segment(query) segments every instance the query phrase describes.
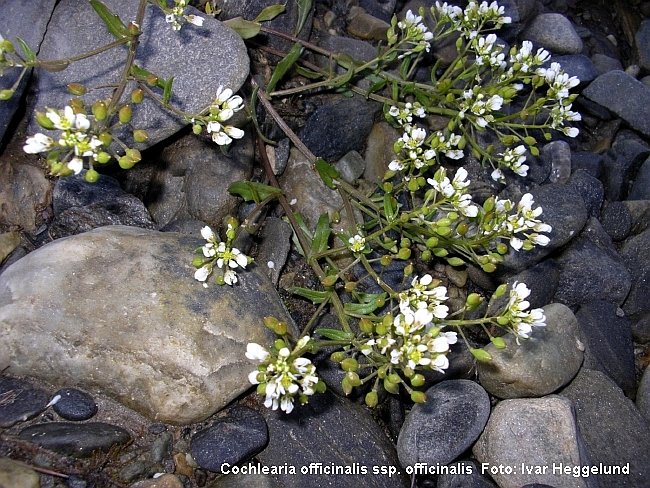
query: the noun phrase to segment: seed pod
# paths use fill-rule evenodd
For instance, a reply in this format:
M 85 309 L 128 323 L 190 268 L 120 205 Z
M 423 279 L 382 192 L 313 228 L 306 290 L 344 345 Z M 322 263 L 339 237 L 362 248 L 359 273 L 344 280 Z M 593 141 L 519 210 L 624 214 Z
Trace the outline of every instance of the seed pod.
M 425 382 L 425 378 L 421 373 L 420 375 L 419 373 L 414 375 L 410 378 L 410 382 L 412 386 L 417 387 L 423 386 Z
M 192 126 L 192 130 L 195 135 L 200 135 L 202 131 L 202 126 L 199 124 L 195 124 Z
M 472 293 L 467 297 L 466 302 L 466 306 L 471 310 L 472 310 L 479 306 L 482 301 L 482 297 L 478 294 L 476 293 Z
M 133 138 L 135 142 L 140 143 L 146 142 L 149 138 L 148 133 L 144 130 L 138 129 L 133 131 Z
M 101 164 L 105 164 L 109 162 L 111 158 L 110 154 L 104 151 L 100 151 L 97 155 L 95 159 L 97 163 Z
M 508 285 L 504 283 L 504 284 L 499 285 L 493 294 L 495 298 L 497 298 L 504 295 L 506 292 L 508 288 Z
M 403 260 L 407 260 L 410 258 L 411 254 L 411 250 L 408 248 L 401 248 L 397 254 L 397 258 Z
M 74 98 L 69 101 L 69 103 L 75 114 L 85 114 L 85 106 L 83 100 L 79 98 Z
M 383 255 L 380 259 L 380 265 L 384 267 L 389 266 L 392 261 L 392 260 L 391 256 L 387 255 Z
M 123 169 L 130 169 L 137 163 L 127 156 L 121 156 L 118 160 L 118 162 L 119 166 Z
M 411 400 L 415 403 L 425 403 L 426 401 L 426 396 L 424 392 L 413 390 L 410 395 Z
M 141 160 L 141 154 L 139 150 L 131 148 L 130 148 L 126 150 L 126 156 L 127 156 L 137 163 Z
M 103 132 L 105 133 L 101 133 L 98 137 L 101 142 L 102 142 L 103 146 L 108 147 L 112 142 L 112 135 L 107 132 Z
M 346 292 L 351 292 L 355 290 L 357 285 L 357 283 L 352 281 L 347 281 L 349 282 L 345 282 L 344 288 Z
M 491 340 L 492 344 L 498 349 L 505 349 L 506 345 L 505 340 L 501 337 L 492 337 Z
M 330 359 L 334 362 L 340 363 L 341 362 L 345 359 L 347 355 L 344 351 L 339 351 L 335 352 L 330 355 Z
M 365 397 L 365 402 L 368 407 L 373 408 L 378 404 L 378 396 L 377 392 L 373 390 L 373 391 L 368 392 Z
M 374 328 L 372 322 L 366 318 L 362 318 L 359 323 L 359 327 L 362 332 L 366 334 L 370 334 L 372 333 Z
M 272 330 L 276 327 L 279 322 L 280 321 L 276 318 L 272 316 L 266 316 L 263 318 L 263 322 L 266 327 Z
M 94 116 L 97 121 L 102 121 L 106 119 L 107 115 L 107 104 L 103 101 L 97 101 L 92 105 L 91 110 Z
M 93 169 L 88 169 L 84 175 L 84 177 L 85 181 L 89 183 L 96 183 L 99 179 L 100 175 L 97 171 Z
M 86 89 L 84 85 L 79 83 L 71 83 L 66 86 L 68 87 L 67 88 L 69 93 L 75 96 L 81 96 L 85 94 L 86 94 Z
M 47 130 L 51 130 L 54 129 L 54 125 L 52 121 L 47 117 L 45 113 L 41 112 L 36 112 L 36 117 L 35 117 L 38 124 L 43 128 Z
M 345 359 L 341 362 L 341 368 L 345 371 L 352 372 L 357 371 L 359 366 L 357 360 L 353 358 L 350 357 Z
M 192 261 L 192 266 L 198 268 L 202 267 L 204 263 L 205 263 L 203 258 L 196 256 Z
M 134 104 L 138 104 L 142 102 L 144 99 L 144 91 L 140 88 L 136 88 L 131 94 L 131 100 Z
M 14 90 L 6 89 L 2 89 L 4 90 L 0 90 L 0 101 L 6 101 L 10 99 L 11 99 L 15 92 Z
M 384 385 L 385 390 L 392 394 L 397 394 L 399 391 L 399 385 L 391 381 L 390 381 L 389 377 L 386 377 L 383 382 L 383 387 Z
M 126 124 L 130 122 L 132 118 L 132 109 L 130 105 L 125 105 L 119 110 L 118 114 L 118 118 L 120 123 L 122 124 Z
M 470 351 L 471 353 L 477 361 L 482 362 L 489 362 L 492 360 L 492 356 L 486 351 L 483 349 L 471 348 Z

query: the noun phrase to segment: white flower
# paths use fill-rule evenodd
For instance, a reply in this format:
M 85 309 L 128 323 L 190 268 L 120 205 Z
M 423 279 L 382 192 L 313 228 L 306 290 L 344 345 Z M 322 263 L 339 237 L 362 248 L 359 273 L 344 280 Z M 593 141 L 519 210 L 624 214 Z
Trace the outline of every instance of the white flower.
M 205 18 L 195 15 L 188 15 L 184 17 L 188 22 L 199 27 L 203 25 L 204 19 Z
M 201 235 L 205 240 L 209 241 L 215 238 L 215 234 L 209 226 L 206 226 L 201 229 Z
M 33 136 L 28 138 L 27 138 L 25 146 L 23 148 L 24 152 L 31 154 L 35 154 L 43 152 L 49 150 L 52 145 L 54 141 L 49 137 L 42 133 L 38 133 Z
M 224 282 L 227 284 L 231 286 L 238 282 L 237 273 L 231 270 L 226 270 L 224 273 Z
M 195 271 L 194 278 L 199 281 L 204 283 L 207 279 L 210 273 L 210 268 L 207 266 L 201 266 L 203 267 L 199 268 Z
M 83 169 L 83 161 L 82 159 L 78 157 L 74 157 L 67 163 L 67 167 L 74 172 L 75 175 L 80 173 Z
M 358 234 L 356 234 L 348 240 L 348 247 L 353 253 L 357 253 L 362 252 L 365 248 L 366 241 L 364 237 Z
M 245 354 L 248 359 L 255 360 L 261 362 L 265 361 L 269 356 L 269 352 L 265 348 L 260 345 L 256 343 L 247 343 L 247 350 Z

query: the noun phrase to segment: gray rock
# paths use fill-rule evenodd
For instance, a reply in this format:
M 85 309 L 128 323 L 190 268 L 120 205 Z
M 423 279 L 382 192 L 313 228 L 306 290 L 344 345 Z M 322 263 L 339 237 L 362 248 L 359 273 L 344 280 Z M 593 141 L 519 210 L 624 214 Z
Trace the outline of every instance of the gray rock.
M 247 460 L 264 449 L 268 441 L 268 429 L 263 416 L 250 408 L 242 407 L 233 407 L 221 415 L 208 427 L 198 432 L 192 437 L 190 449 L 193 458 L 201 468 L 221 474 L 224 465 L 227 465 L 226 472 L 231 467 Z
M 31 442 L 52 451 L 69 456 L 81 458 L 88 457 L 97 451 L 108 451 L 112 446 L 127 444 L 131 440 L 131 436 L 124 428 L 100 422 L 83 423 L 55 422 L 48 423 L 34 424 L 24 429 L 18 434 L 18 438 Z
M 448 464 L 457 458 L 470 447 L 482 432 L 490 413 L 490 401 L 486 391 L 476 383 L 468 380 L 449 380 L 437 384 L 426 391 L 427 399 L 425 403 L 415 405 L 407 416 L 400 432 L 397 444 L 397 452 L 402 467 L 414 466 L 418 463 L 426 463 L 427 465 Z
M 619 305 L 625 300 L 632 283 L 632 279 L 624 263 L 613 246 L 611 239 L 602 227 L 598 220 L 591 217 L 579 237 L 572 242 L 568 246 L 557 259 L 560 269 L 560 275 L 557 289 L 554 300 L 567 305 L 572 308 L 594 300 L 606 300 Z M 585 265 L 585 263 L 599 263 L 596 265 Z
M 595 69 L 599 76 L 607 72 L 616 70 L 620 71 L 624 70 L 623 66 L 620 60 L 606 55 L 601 53 L 594 53 L 591 58 Z
M 650 268 L 649 264 L 650 254 L 650 229 L 625 240 L 621 249 L 621 256 L 631 275 L 632 282 L 630 291 L 623 305 L 623 308 L 626 314 L 634 319 L 643 314 L 650 311 L 650 304 L 647 299 L 650 293 Z
M 2 456 L 0 459 L 0 486 L 6 487 L 25 488 L 41 488 L 39 473 L 29 468 L 23 464 Z
M 587 151 L 572 151 L 572 169 L 574 173 L 580 170 L 583 170 L 593 177 L 598 178 L 601 173 L 603 161 L 603 157 L 602 155 Z
M 389 23 L 394 13 L 396 4 L 396 0 L 360 0 L 358 5 L 370 14 Z
M 393 444 L 373 419 L 368 409 L 328 392 L 310 397 L 308 405 L 296 407 L 290 415 L 264 408 L 259 397 L 255 399 L 269 426 L 269 446 L 256 457 L 265 466 L 282 466 L 286 464 L 298 467 L 295 475 L 272 475 L 273 480 L 284 488 L 320 488 L 324 486 L 335 488 L 345 488 L 364 485 L 376 488 L 407 488 L 410 484 L 399 463 Z M 315 471 L 305 474 L 300 472 L 300 466 L 308 466 L 312 463 L 322 463 L 324 467 L 337 466 L 349 469 L 351 474 L 331 474 Z M 372 472 L 375 467 L 386 467 L 386 473 Z M 367 469 L 366 475 L 361 470 L 362 466 Z M 389 474 L 388 469 L 394 470 Z
M 646 344 L 650 342 L 650 313 L 643 313 L 637 316 L 636 316 L 632 325 L 632 334 L 635 342 L 638 342 L 642 344 Z
M 505 282 L 512 286 L 515 282 L 526 283 L 531 292 L 527 300 L 530 304 L 530 308 L 540 308 L 552 302 L 558 286 L 560 274 L 560 268 L 555 260 L 548 259 L 542 261 L 534 266 L 508 278 Z M 503 307 L 507 301 L 504 296 Z
M 266 273 L 273 283 L 277 285 L 282 269 L 286 263 L 291 247 L 291 239 L 293 231 L 290 225 L 280 219 L 270 217 L 265 219 L 263 228 L 261 234 L 261 240 L 256 258 L 257 263 Z
M 646 230 L 650 224 L 650 200 L 644 200 L 632 201 L 628 200 L 623 202 L 630 214 L 632 222 L 631 234 L 639 234 Z
M 572 54 L 574 55 L 555 56 L 551 57 L 553 62 L 557 62 L 561 65 L 563 70 L 570 76 L 576 76 L 582 84 L 590 82 L 600 74 L 597 71 L 592 60 L 588 57 L 582 54 Z
M 581 340 L 585 348 L 584 368 L 602 371 L 618 384 L 628 397 L 633 398 L 636 387 L 635 375 L 634 352 L 630 319 L 618 315 L 616 305 L 606 301 L 595 301 L 582 305 L 575 315 L 578 321 Z
M 335 167 L 339 172 L 342 179 L 349 183 L 354 183 L 364 173 L 365 167 L 365 161 L 361 155 L 356 151 L 353 150 L 347 153 L 335 163 Z
M 57 391 L 54 396 L 60 395 L 60 399 L 54 404 L 53 408 L 56 413 L 66 420 L 77 421 L 87 420 L 94 416 L 97 412 L 98 408 L 92 396 L 85 392 L 74 388 L 65 388 Z
M 604 185 L 606 198 L 611 201 L 624 200 L 628 194 L 632 184 L 632 180 L 637 168 L 639 168 L 650 153 L 650 146 L 642 139 L 635 134 L 628 131 L 621 131 L 616 137 L 611 149 L 605 154 L 603 168 L 603 175 L 602 180 Z
M 636 406 L 640 413 L 645 417 L 647 422 L 650 424 L 650 370 L 647 366 L 641 378 L 636 394 Z
M 533 20 L 526 28 L 522 34 L 523 38 L 529 40 L 535 45 L 539 47 L 543 47 L 554 53 L 561 54 L 577 54 L 581 52 L 583 48 L 583 43 L 569 19 L 562 14 L 554 13 L 543 13 L 536 16 Z
M 153 229 L 155 225 L 141 200 L 123 190 L 116 179 L 102 174 L 95 184 L 86 183 L 82 174 L 58 179 L 54 187 L 52 202 L 54 211 L 54 218 L 51 224 L 50 233 L 55 239 L 84 232 L 107 225 L 125 225 Z
M 484 476 L 480 474 L 480 469 L 475 462 L 469 461 L 459 461 L 448 465 L 445 468 L 449 469 L 449 473 L 442 474 L 438 478 L 436 488 L 496 488 L 496 485 L 490 481 Z
M 603 373 L 583 368 L 578 375 L 560 394 L 573 402 L 578 426 L 582 435 L 592 465 L 616 466 L 621 467 L 629 464 L 629 474 L 620 472 L 601 476 L 599 478 L 601 488 L 642 488 L 647 486 L 647 482 L 650 477 L 650 427 L 646 420 L 612 380 Z
M 363 175 L 365 179 L 371 182 L 381 182 L 390 163 L 396 157 L 393 148 L 394 142 L 402 135 L 398 131 L 386 122 L 379 122 L 374 124 L 367 138 L 365 154 L 366 167 Z
M 19 422 L 25 421 L 30 419 L 41 413 L 45 408 L 49 400 L 48 394 L 44 391 L 38 388 L 33 387 L 29 382 L 20 379 L 8 377 L 0 377 L 0 427 L 7 428 Z
M 28 164 L 6 161 L 0 167 L 0 208 L 0 220 L 5 226 L 21 228 L 28 232 L 36 231 L 42 220 L 41 211 L 49 205 L 52 190 L 49 182 L 40 168 Z
M 208 488 L 280 488 L 278 484 L 268 475 L 260 473 L 256 474 L 238 475 L 233 474 L 222 476 L 217 479 L 208 485 Z
M 645 108 L 650 102 L 650 88 L 622 71 L 610 71 L 601 75 L 582 91 L 583 96 L 597 103 L 613 112 L 645 136 L 650 136 L 650 123 Z
M 322 106 L 311 115 L 301 133 L 301 139 L 316 156 L 329 160 L 334 161 L 342 157 L 351 150 L 360 150 L 372 127 L 374 114 L 378 107 L 374 102 L 370 102 L 356 96 L 352 98 L 343 98 Z
M 263 316 L 272 315 L 291 323 L 274 288 L 257 267 L 238 273 L 239 281 L 234 287 L 210 284 L 207 289 L 193 279 L 194 269 L 189 265 L 201 240 L 174 234 L 112 225 L 50 243 L 15 263 L 0 276 L 0 322 L 4 333 L 0 364 L 9 364 L 15 374 L 27 374 L 65 385 L 73 384 L 87 390 L 100 389 L 107 395 L 158 421 L 180 424 L 203 420 L 250 387 L 246 376 L 253 365 L 243 356 L 248 342 L 269 343 L 271 338 L 262 325 Z
M 632 216 L 627 206 L 622 202 L 609 202 L 604 208 L 601 213 L 600 220 L 604 229 L 613 241 L 621 241 L 628 237 L 632 229 Z
M 532 251 L 516 251 L 510 248 L 501 265 L 502 270 L 510 272 L 519 272 L 535 264 L 554 250 L 564 245 L 577 235 L 583 227 L 587 219 L 587 210 L 582 200 L 570 185 L 548 184 L 534 189 L 530 192 L 534 199 L 534 207 L 542 206 L 543 212 L 539 219 L 552 226 L 552 230 L 548 235 L 551 241 L 546 247 L 536 246 Z
M 587 211 L 589 217 L 598 217 L 601 212 L 601 208 L 604 201 L 604 189 L 601 181 L 591 174 L 584 170 L 579 170 L 573 173 L 568 183 L 582 199 L 586 207 Z
M 485 430 L 473 448 L 473 453 L 481 463 L 489 463 L 490 467 L 496 468 L 496 472 L 490 474 L 501 488 L 519 488 L 529 483 L 543 483 L 558 488 L 584 488 L 595 486 L 589 481 L 593 478 L 582 478 L 569 476 L 553 472 L 552 467 L 555 463 L 573 467 L 588 463 L 581 451 L 578 428 L 573 414 L 571 402 L 565 398 L 554 395 L 543 398 L 506 400 L 499 403 L 493 410 Z M 503 473 L 498 472 L 499 467 L 504 467 Z M 511 472 L 505 471 L 510 466 Z
M 571 150 L 569 144 L 564 141 L 554 141 L 544 145 L 541 150 L 541 157 L 549 163 L 551 167 L 551 171 L 548 180 L 552 183 L 559 183 L 563 184 L 568 182 L 572 172 L 571 161 Z
M 139 481 L 129 485 L 129 488 L 183 488 L 184 484 L 178 476 L 171 474 L 164 474 L 158 478 L 152 479 L 148 479 Z
M 389 23 L 366 12 L 363 8 L 354 6 L 350 8 L 347 18 L 347 32 L 353 36 L 362 39 L 380 41 L 385 41 L 387 32 L 390 26 Z
M 628 196 L 628 200 L 650 200 L 650 156 L 642 164 L 635 178 L 629 195 Z
M 0 32 L 4 38 L 13 42 L 16 49 L 20 52 L 19 45 L 15 42 L 16 37 L 22 38 L 34 51 L 38 52 L 52 12 L 56 3 L 56 0 L 41 0 L 37 3 L 18 0 L 7 0 L 2 2 L 2 10 L 3 14 L 0 18 Z M 30 76 L 25 76 L 11 99 L 0 103 L 0 142 L 4 137 L 5 133 L 20 103 L 21 99 Z M 0 85 L 0 89 L 8 89 L 12 87 L 20 75 L 21 69 L 15 68 L 5 70 Z
M 532 333 L 530 339 L 522 341 L 518 346 L 514 335 L 510 334 L 504 337 L 507 348 L 499 350 L 489 343 L 484 349 L 494 358 L 488 363 L 478 363 L 479 382 L 489 393 L 500 398 L 532 397 L 545 395 L 553 392 L 565 385 L 576 375 L 583 360 L 582 346 L 579 341 L 577 320 L 569 308 L 562 304 L 554 303 L 544 307 L 546 318 L 546 327 L 535 328 Z
M 148 6 L 143 23 L 143 31 L 136 61 L 139 66 L 165 78 L 174 77 L 172 102 L 178 108 L 189 113 L 199 112 L 213 101 L 219 86 L 226 86 L 237 92 L 248 75 L 249 62 L 245 45 L 239 36 L 223 24 L 205 15 L 203 26 L 185 25 L 180 32 L 173 31 L 163 12 L 152 6 Z M 72 82 L 81 83 L 92 89 L 84 98 L 88 107 L 97 99 L 110 97 L 112 90 L 109 86 L 119 79 L 126 56 L 126 48 L 121 47 L 72 64 L 65 70 L 53 73 L 41 71 L 38 78 L 36 106 L 40 109 L 44 107 L 62 108 L 70 98 L 65 85 Z M 59 59 L 77 55 L 81 45 L 87 50 L 113 42 L 114 38 L 88 3 L 78 0 L 65 0 L 58 3 L 49 23 L 40 54 L 45 59 Z M 135 146 L 141 149 L 151 146 L 177 132 L 186 122 L 170 114 L 148 97 L 134 109 L 131 127 L 148 130 L 149 140 Z M 106 0 L 106 5 L 126 22 L 136 17 L 137 4 L 129 0 Z M 32 122 L 29 133 L 39 131 L 38 126 Z M 123 96 L 128 98 L 134 86 L 130 85 Z M 126 143 L 132 145 L 130 133 L 125 132 Z M 200 15 L 199 11 L 189 6 L 187 12 Z
M 637 54 L 639 62 L 639 66 L 647 71 L 650 71 L 650 20 L 647 19 L 642 22 L 637 31 L 635 37 Z
M 16 231 L 12 231 L 10 232 L 0 233 L 0 264 L 19 246 L 21 241 L 20 234 Z

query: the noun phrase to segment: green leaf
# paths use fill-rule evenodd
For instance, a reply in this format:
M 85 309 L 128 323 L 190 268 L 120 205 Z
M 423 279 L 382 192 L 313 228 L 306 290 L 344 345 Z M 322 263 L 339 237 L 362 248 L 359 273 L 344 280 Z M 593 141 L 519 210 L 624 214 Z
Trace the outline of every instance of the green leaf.
M 367 77 L 371 83 L 370 87 L 368 89 L 368 93 L 370 94 L 379 91 L 385 87 L 388 81 L 384 78 L 379 77 L 372 75 L 371 75 Z
M 277 84 L 295 63 L 299 58 L 303 50 L 301 43 L 295 43 L 287 54 L 277 65 L 271 77 L 266 89 L 268 93 L 272 92 Z
M 449 265 L 456 267 L 457 266 L 461 266 L 465 264 L 465 263 L 463 260 L 463 259 L 456 257 L 452 257 L 446 259 Z
M 297 64 L 293 67 L 297 74 L 298 74 L 309 79 L 320 79 L 322 75 L 316 71 L 310 70 Z
M 285 5 L 281 4 L 276 4 L 274 5 L 270 5 L 264 8 L 258 15 L 254 20 L 254 22 L 264 22 L 272 20 L 279 15 L 285 11 Z
M 366 303 L 344 303 L 344 311 L 351 314 L 360 315 L 367 315 L 372 313 L 379 308 L 385 304 L 385 300 L 381 299 L 373 299 Z
M 331 189 L 336 189 L 336 187 L 333 180 L 340 176 L 339 172 L 331 165 L 324 160 L 320 158 L 318 158 L 315 163 L 315 167 L 324 183 Z
M 328 249 L 328 243 L 331 231 L 328 213 L 324 213 L 320 215 L 314 234 L 311 246 L 311 255 L 320 254 Z
M 274 198 L 282 193 L 280 189 L 257 182 L 245 181 L 238 181 L 233 183 L 228 187 L 228 191 L 232 194 L 241 196 L 246 201 L 253 201 L 257 203 L 260 203 L 273 195 Z
M 166 106 L 168 105 L 171 98 L 172 92 L 172 88 L 174 77 L 170 77 L 169 79 L 163 81 L 164 86 L 163 87 L 163 93 L 162 100 L 164 105 Z
M 133 64 L 130 69 L 130 75 L 140 80 L 144 81 L 148 78 L 152 76 L 157 76 L 145 69 L 140 67 L 135 64 Z
M 331 291 L 319 291 L 301 287 L 291 287 L 287 290 L 292 294 L 300 296 L 309 300 L 314 304 L 319 304 L 323 302 L 328 299 L 331 295 Z
M 384 196 L 383 203 L 384 211 L 387 221 L 390 223 L 394 221 L 396 217 L 397 213 L 397 200 L 391 195 L 387 193 Z
M 16 39 L 22 51 L 22 56 L 27 62 L 32 63 L 36 60 L 36 54 L 27 44 L 22 38 L 18 37 Z
M 118 15 L 114 14 L 104 3 L 99 0 L 89 0 L 92 7 L 104 23 L 106 25 L 108 32 L 118 39 L 129 36 L 128 30 Z
M 223 22 L 225 24 L 230 28 L 234 30 L 242 39 L 248 39 L 256 36 L 260 32 L 261 28 L 261 24 L 257 22 L 246 20 L 241 17 L 234 17 L 236 18 L 229 19 Z
M 331 340 L 340 341 L 351 341 L 355 336 L 351 333 L 336 329 L 328 328 L 317 328 L 314 332 L 320 336 L 324 337 Z
M 364 293 L 360 292 L 355 295 L 357 299 L 360 303 L 368 303 L 385 301 L 387 295 L 385 292 L 377 293 Z
M 312 0 L 296 0 L 298 7 L 298 17 L 296 27 L 294 31 L 294 35 L 298 36 L 304 25 L 311 10 L 312 6 Z

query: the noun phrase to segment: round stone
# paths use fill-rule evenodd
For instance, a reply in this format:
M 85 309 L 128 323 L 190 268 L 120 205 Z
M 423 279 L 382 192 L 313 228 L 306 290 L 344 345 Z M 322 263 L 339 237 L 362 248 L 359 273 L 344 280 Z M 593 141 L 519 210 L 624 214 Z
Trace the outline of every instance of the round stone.
M 55 393 L 55 397 L 60 394 L 60 399 L 54 404 L 53 408 L 55 412 L 66 420 L 77 421 L 87 420 L 93 417 L 97 412 L 98 408 L 92 396 L 85 392 L 74 388 L 63 388 Z

